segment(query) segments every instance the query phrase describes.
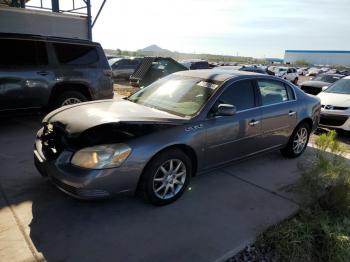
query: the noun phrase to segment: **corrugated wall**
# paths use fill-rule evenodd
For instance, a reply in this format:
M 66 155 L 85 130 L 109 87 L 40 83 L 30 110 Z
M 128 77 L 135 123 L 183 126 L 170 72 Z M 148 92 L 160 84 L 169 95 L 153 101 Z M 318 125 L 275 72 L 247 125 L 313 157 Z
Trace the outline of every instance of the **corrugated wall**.
M 26 9 L 5 7 L 6 6 L 0 6 L 0 32 L 13 33 L 30 34 L 50 36 L 74 38 L 84 39 L 88 39 L 87 17 L 72 15 Z
M 350 64 L 350 52 L 344 52 L 342 53 L 335 51 L 327 53 L 327 52 L 290 52 L 286 51 L 285 54 L 284 58 L 284 62 L 293 63 L 299 60 L 304 60 L 312 64 L 321 65 L 342 65 L 349 66 Z

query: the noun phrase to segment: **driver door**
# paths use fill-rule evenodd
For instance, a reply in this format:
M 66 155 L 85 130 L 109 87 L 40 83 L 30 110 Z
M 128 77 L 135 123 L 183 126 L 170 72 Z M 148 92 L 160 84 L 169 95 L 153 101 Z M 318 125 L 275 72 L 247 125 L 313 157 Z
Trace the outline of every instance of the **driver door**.
M 262 149 L 261 136 L 262 128 L 261 124 L 262 112 L 261 108 L 257 108 L 257 90 L 253 81 L 249 80 L 242 80 L 234 83 L 227 87 L 225 91 L 220 95 L 211 111 L 215 112 L 216 108 L 219 104 L 230 104 L 235 106 L 237 110 L 236 114 L 232 116 L 208 116 L 206 123 L 206 168 L 210 168 L 222 164 L 254 154 L 258 152 Z

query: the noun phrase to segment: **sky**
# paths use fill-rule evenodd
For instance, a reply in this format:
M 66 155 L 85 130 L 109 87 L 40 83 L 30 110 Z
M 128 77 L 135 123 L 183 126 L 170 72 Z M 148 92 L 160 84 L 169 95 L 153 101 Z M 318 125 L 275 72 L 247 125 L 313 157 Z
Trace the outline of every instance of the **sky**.
M 93 40 L 101 43 L 103 47 L 109 49 L 136 50 L 154 44 L 169 50 L 190 53 L 205 53 L 231 55 L 250 56 L 259 58 L 272 57 L 283 57 L 285 49 L 336 50 L 350 50 L 350 0 L 209 0 L 107 0 L 104 8 L 93 29 Z M 91 0 L 93 15 L 95 15 L 102 0 Z

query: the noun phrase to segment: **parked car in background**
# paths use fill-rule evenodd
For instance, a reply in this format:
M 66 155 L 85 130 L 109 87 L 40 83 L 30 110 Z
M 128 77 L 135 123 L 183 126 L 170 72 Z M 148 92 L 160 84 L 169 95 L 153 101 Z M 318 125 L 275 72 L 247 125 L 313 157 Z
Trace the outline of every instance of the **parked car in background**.
M 257 73 L 264 74 L 274 75 L 274 72 L 272 72 L 267 68 L 263 69 L 265 68 L 254 66 L 220 66 L 219 69 L 226 70 L 236 70 L 249 72 L 253 72 Z
M 304 82 L 300 84 L 300 88 L 305 92 L 314 95 L 316 95 L 333 83 L 344 77 L 344 75 L 336 74 L 321 74 L 308 81 Z
M 322 107 L 321 112 L 320 125 L 325 127 L 343 130 L 350 131 L 350 75 L 337 81 L 325 90 L 318 94 L 318 96 L 321 100 Z
M 208 62 L 209 61 L 198 59 L 192 59 L 190 60 L 184 60 L 180 62 L 181 64 L 185 66 L 189 69 L 192 70 L 203 69 L 207 69 L 212 68 Z
M 135 87 L 142 87 L 146 86 L 163 77 L 176 72 L 181 71 L 188 70 L 188 68 L 173 59 L 169 57 L 144 57 L 140 65 L 130 77 L 130 84 Z
M 107 61 L 108 60 L 115 58 L 124 58 L 122 56 L 116 55 L 112 55 L 106 54 Z
M 275 70 L 275 75 L 279 77 L 287 80 L 291 82 L 296 85 L 298 82 L 298 74 L 296 69 L 295 68 L 287 67 L 276 67 Z
M 306 67 L 301 68 L 297 69 L 297 71 L 298 75 L 306 75 L 308 72 L 308 68 Z
M 311 68 L 307 71 L 309 72 L 305 75 L 310 76 L 315 76 L 321 73 L 322 72 L 321 69 L 317 68 Z
M 135 71 L 140 64 L 142 60 L 142 58 L 113 58 L 108 60 L 108 62 L 112 70 L 112 75 L 114 80 L 121 79 L 129 80 L 130 77 Z
M 129 98 L 99 102 L 92 102 L 53 111 L 45 117 L 36 138 L 34 153 L 36 167 L 43 176 L 47 176 L 61 190 L 75 197 L 86 199 L 106 197 L 118 193 L 138 193 L 154 205 L 165 205 L 177 200 L 188 188 L 191 178 L 196 174 L 248 157 L 273 150 L 280 150 L 284 156 L 293 158 L 301 155 L 307 146 L 310 134 L 317 127 L 321 105 L 317 97 L 308 96 L 298 88 L 284 80 L 271 76 L 246 72 L 211 69 L 209 70 L 188 70 L 169 75 L 144 88 Z
M 222 70 L 238 70 L 242 68 L 242 66 L 237 65 L 235 66 L 221 66 L 217 67 L 217 69 Z
M 239 69 L 240 71 L 253 72 L 263 74 L 268 74 L 266 70 L 262 69 L 261 67 L 255 66 L 244 66 Z
M 350 69 L 348 70 L 339 70 L 339 73 L 346 76 L 350 76 Z
M 43 109 L 48 109 L 57 108 L 66 105 L 92 100 L 111 98 L 113 97 L 113 88 L 110 69 L 106 57 L 100 44 L 83 40 L 48 37 L 0 33 L 0 40 L 1 44 L 0 53 L 0 112 L 4 113 Z

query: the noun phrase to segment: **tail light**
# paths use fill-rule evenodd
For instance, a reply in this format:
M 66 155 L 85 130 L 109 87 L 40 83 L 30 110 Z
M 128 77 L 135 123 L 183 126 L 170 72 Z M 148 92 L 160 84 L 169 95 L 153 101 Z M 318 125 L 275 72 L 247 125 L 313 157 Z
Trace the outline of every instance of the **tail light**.
M 103 70 L 104 75 L 110 77 L 112 77 L 112 70 L 110 69 L 105 69 L 107 70 Z

